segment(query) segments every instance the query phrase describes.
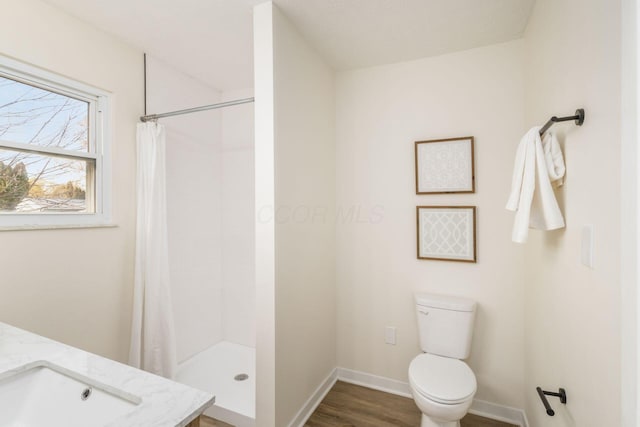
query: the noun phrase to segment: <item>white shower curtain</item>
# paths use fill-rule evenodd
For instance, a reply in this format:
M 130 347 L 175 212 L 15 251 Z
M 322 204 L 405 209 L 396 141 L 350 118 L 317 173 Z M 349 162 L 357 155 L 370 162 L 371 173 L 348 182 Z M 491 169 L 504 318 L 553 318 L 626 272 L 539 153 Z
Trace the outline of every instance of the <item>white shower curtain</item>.
M 137 124 L 137 215 L 134 301 L 129 361 L 132 366 L 169 378 L 174 377 L 176 366 L 176 348 L 169 274 L 166 208 L 165 149 L 165 133 L 164 126 L 151 122 Z

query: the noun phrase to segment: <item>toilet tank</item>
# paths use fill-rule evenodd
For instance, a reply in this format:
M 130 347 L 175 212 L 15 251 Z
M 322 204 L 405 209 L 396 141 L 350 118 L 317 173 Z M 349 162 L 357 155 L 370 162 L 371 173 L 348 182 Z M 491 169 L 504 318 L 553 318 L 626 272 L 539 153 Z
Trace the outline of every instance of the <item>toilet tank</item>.
M 458 359 L 465 359 L 469 356 L 472 338 L 476 307 L 476 301 L 465 298 L 421 293 L 415 295 L 416 309 L 418 323 L 420 346 L 423 352 Z

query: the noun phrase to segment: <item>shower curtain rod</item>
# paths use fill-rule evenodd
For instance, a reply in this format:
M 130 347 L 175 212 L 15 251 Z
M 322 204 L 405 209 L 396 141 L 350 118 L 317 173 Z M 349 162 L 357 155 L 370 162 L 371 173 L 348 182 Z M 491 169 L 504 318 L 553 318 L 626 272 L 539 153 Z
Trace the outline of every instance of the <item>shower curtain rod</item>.
M 247 98 L 208 105 L 186 109 L 163 113 L 157 114 L 145 115 L 140 117 L 140 121 L 144 122 L 156 120 L 161 118 L 174 116 L 215 109 L 254 102 L 255 100 L 252 96 L 251 98 Z

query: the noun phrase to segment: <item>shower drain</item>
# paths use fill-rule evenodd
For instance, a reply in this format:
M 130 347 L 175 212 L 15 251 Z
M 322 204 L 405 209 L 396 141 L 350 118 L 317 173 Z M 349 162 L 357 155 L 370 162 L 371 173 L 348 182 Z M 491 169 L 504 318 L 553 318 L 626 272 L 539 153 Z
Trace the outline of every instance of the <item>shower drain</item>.
M 91 396 L 92 392 L 92 387 L 88 387 L 83 390 L 81 394 L 81 400 L 85 401 Z
M 239 374 L 235 375 L 234 380 L 239 381 L 243 381 L 249 378 L 248 374 L 244 373 Z

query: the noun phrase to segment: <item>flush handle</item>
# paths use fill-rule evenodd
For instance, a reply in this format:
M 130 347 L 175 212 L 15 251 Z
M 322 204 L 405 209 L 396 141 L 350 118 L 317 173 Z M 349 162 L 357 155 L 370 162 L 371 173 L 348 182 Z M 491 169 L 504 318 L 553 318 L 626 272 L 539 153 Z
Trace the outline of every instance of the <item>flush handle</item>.
M 426 316 L 430 313 L 429 312 L 421 310 L 418 310 L 420 314 L 422 314 Z

